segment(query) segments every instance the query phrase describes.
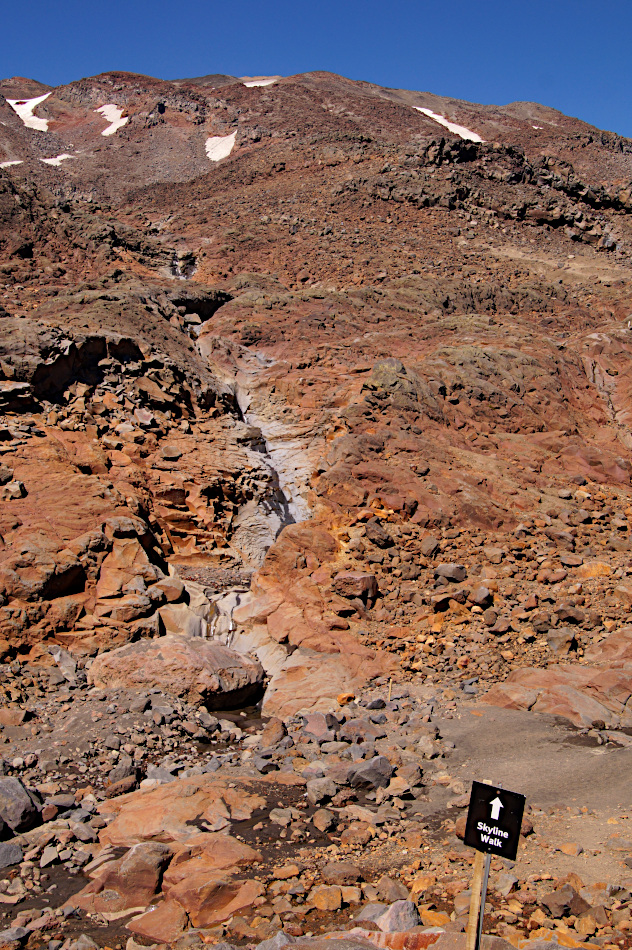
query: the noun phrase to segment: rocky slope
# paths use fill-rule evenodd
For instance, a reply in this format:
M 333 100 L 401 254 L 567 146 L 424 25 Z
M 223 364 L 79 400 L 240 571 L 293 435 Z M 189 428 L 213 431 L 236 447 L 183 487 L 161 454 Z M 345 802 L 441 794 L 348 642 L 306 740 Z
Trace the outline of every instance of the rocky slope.
M 290 940 L 334 925 L 336 912 L 369 901 L 413 901 L 382 926 L 368 910 L 358 944 L 413 927 L 463 923 L 458 872 L 438 893 L 432 862 L 464 863 L 443 789 L 462 800 L 464 782 L 423 762 L 459 752 L 437 742 L 444 718 L 502 706 L 517 717 L 559 716 L 620 761 L 632 722 L 632 568 L 630 564 L 632 142 L 533 103 L 490 107 L 360 83 L 323 73 L 245 81 L 215 76 L 172 82 L 113 72 L 53 89 L 20 77 L 0 81 L 0 624 L 0 706 L 6 791 L 0 793 L 8 884 L 0 886 L 11 920 L 54 867 L 67 903 L 48 921 L 41 897 L 20 912 L 13 947 L 54 932 L 52 940 L 77 938 L 75 907 L 94 916 L 114 943 L 134 910 L 133 934 L 150 942 L 235 940 L 262 940 L 283 929 Z M 589 865 L 551 867 L 574 893 L 559 916 L 529 878 L 546 848 L 490 911 L 514 943 L 547 922 L 573 918 L 567 939 L 628 947 L 626 861 L 605 866 L 611 890 L 597 895 Z M 360 852 L 373 840 L 385 843 L 370 867 L 325 875 L 327 847 Z M 289 847 L 275 872 L 254 834 L 260 822 L 310 850 L 299 860 Z M 618 803 L 595 809 L 594 858 Z M 186 826 L 156 832 L 159 809 L 175 809 Z M 389 879 L 395 849 L 410 837 L 410 861 Z M 129 810 L 150 830 L 114 834 Z M 75 900 L 72 895 L 82 868 L 93 879 Z M 243 781 L 242 812 L 225 796 Z M 227 832 L 251 821 L 243 844 Z M 232 725 L 247 706 L 248 732 Z

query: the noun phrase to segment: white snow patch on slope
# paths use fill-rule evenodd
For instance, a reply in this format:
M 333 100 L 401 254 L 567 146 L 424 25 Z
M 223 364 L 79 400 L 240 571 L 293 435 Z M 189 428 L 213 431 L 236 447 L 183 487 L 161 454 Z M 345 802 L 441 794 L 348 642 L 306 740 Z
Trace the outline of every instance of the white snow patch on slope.
M 50 92 L 39 97 L 25 100 L 19 100 L 6 99 L 7 103 L 11 106 L 21 119 L 26 127 L 36 130 L 43 131 L 48 131 L 48 120 L 33 115 L 33 111 L 37 105 L 41 103 L 51 95 Z
M 22 164 L 22 160 L 9 160 L 11 161 L 0 162 L 0 168 L 5 168 Z
M 532 125 L 532 128 L 536 130 L 542 130 L 543 128 L 542 126 L 534 125 Z
M 129 121 L 129 117 L 123 117 L 123 110 L 114 104 L 107 104 L 94 110 L 96 112 L 102 115 L 110 124 L 106 129 L 101 132 L 101 136 L 110 136 L 114 134 Z
M 480 143 L 484 141 L 477 133 L 473 132 L 465 127 L 449 121 L 445 117 L 426 108 L 413 107 L 418 111 L 433 120 L 461 138 L 467 140 Z
M 235 131 L 228 136 L 218 136 L 210 137 L 206 140 L 205 149 L 207 157 L 212 161 L 216 162 L 230 155 L 235 144 L 236 135 Z
M 60 166 L 64 160 L 75 157 L 66 153 L 63 153 L 55 157 L 43 159 L 40 159 L 42 162 L 52 166 Z
M 268 86 L 274 84 L 277 80 L 274 78 L 262 78 L 243 82 L 243 85 L 250 88 L 253 87 L 261 87 Z

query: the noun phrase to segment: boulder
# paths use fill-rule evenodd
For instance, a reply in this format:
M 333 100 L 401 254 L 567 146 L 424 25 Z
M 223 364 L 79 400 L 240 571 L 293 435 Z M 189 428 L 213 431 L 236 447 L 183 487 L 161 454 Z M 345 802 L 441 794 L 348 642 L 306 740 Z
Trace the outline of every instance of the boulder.
M 170 603 L 161 607 L 158 611 L 164 631 L 168 634 L 175 634 L 189 637 L 206 638 L 208 631 L 208 622 L 191 609 L 188 605 Z
M 380 739 L 386 736 L 386 732 L 382 727 L 367 719 L 358 718 L 347 720 L 341 728 L 338 739 L 355 743 Z
M 259 743 L 262 748 L 266 748 L 275 746 L 285 738 L 287 731 L 284 723 L 278 717 L 272 717 L 265 725 L 259 736 Z
M 454 563 L 439 563 L 434 570 L 435 577 L 440 577 L 455 583 L 461 583 L 466 579 L 467 575 L 466 569 L 463 565 Z
M 346 598 L 351 599 L 359 598 L 365 603 L 371 604 L 375 601 L 378 591 L 378 586 L 375 574 L 369 573 L 346 571 L 337 574 L 334 579 L 333 588 L 335 592 Z
M 542 897 L 540 902 L 546 907 L 553 918 L 560 918 L 571 913 L 577 916 L 590 909 L 590 904 L 578 894 L 576 890 L 569 884 L 566 884 L 546 894 Z
M 363 948 L 370 950 L 425 950 L 466 950 L 466 934 L 435 926 L 421 930 L 390 933 L 364 929 L 359 926 L 345 932 L 328 933 L 326 938 L 301 939 L 294 946 L 299 950 L 359 950 Z M 481 943 L 481 950 L 512 950 L 512 944 L 503 938 L 484 934 Z M 558 950 L 559 944 L 550 943 L 538 945 L 534 940 L 532 950 Z
M 565 717 L 580 727 L 589 726 L 598 720 L 613 726 L 632 726 L 632 711 L 628 703 L 632 690 L 632 627 L 628 626 L 619 629 L 586 650 L 585 657 L 590 666 L 561 666 L 550 665 L 547 669 L 525 668 L 512 671 L 504 683 L 492 687 L 484 697 L 484 702 L 510 709 L 530 709 L 536 712 Z M 552 646 L 564 650 L 572 631 L 562 627 L 557 640 L 557 631 L 551 631 Z
M 402 882 L 395 880 L 387 875 L 383 875 L 376 884 L 378 895 L 381 899 L 399 904 L 408 902 L 409 894 L 408 890 Z M 398 908 L 406 914 L 406 908 Z M 402 929 L 398 927 L 394 929 Z
M 19 950 L 20 947 L 23 946 L 31 935 L 30 931 L 23 927 L 11 927 L 0 932 L 0 950 Z
M 351 771 L 349 778 L 352 787 L 359 788 L 375 788 L 388 786 L 390 778 L 393 772 L 393 767 L 385 756 L 379 755 L 362 762 Z
M 231 821 L 248 820 L 256 809 L 262 808 L 267 803 L 264 797 L 251 791 L 243 780 L 238 787 L 207 775 L 176 779 L 168 784 L 138 791 L 102 803 L 99 810 L 106 816 L 112 819 L 100 835 L 100 843 L 129 848 L 142 841 L 182 842 L 192 847 L 201 826 L 210 831 L 206 838 L 206 850 L 220 851 L 226 845 L 227 837 L 216 832 L 229 828 Z
M 39 821 L 39 809 L 35 798 L 24 786 L 17 777 L 0 777 L 0 817 L 16 834 L 30 829 Z
M 387 674 L 394 662 L 388 654 L 371 651 L 351 637 L 344 639 L 340 635 L 340 648 L 344 647 L 344 652 L 331 652 L 334 646 L 327 644 L 329 649 L 322 652 L 301 647 L 293 652 L 283 663 L 280 669 L 272 676 L 265 694 L 262 711 L 264 715 L 290 716 L 302 711 L 320 711 L 327 712 L 338 707 L 337 697 L 342 693 L 358 691 L 371 677 Z
M 156 687 L 168 695 L 181 697 L 191 702 L 205 704 L 210 708 L 227 708 L 245 705 L 258 699 L 262 692 L 264 673 L 259 661 L 249 655 L 239 654 L 216 642 L 173 635 L 152 640 L 142 640 L 98 656 L 91 666 L 88 677 L 90 683 L 102 689 L 148 690 Z
M 480 586 L 473 589 L 467 597 L 468 601 L 473 604 L 487 609 L 493 602 L 493 595 L 489 589 L 484 586 Z
M 551 650 L 556 654 L 565 655 L 577 647 L 577 643 L 574 631 L 568 627 L 558 627 L 556 628 L 551 628 L 547 633 L 546 639 Z
M 175 577 L 166 577 L 159 580 L 148 589 L 148 594 L 151 596 L 154 591 L 160 593 L 168 603 L 173 603 L 181 599 L 184 595 L 184 586 L 181 580 Z
M 425 557 L 429 558 L 433 558 L 439 550 L 440 542 L 437 538 L 431 535 L 427 535 L 422 541 L 420 547 L 421 554 Z
M 393 546 L 394 542 L 392 537 L 379 521 L 372 520 L 367 523 L 365 530 L 366 538 L 380 548 L 387 548 Z
M 316 805 L 324 801 L 331 799 L 336 793 L 337 787 L 333 781 L 329 778 L 317 778 L 308 782 L 306 788 L 308 800 L 312 805 Z
M 273 937 L 269 938 L 258 944 L 257 950 L 280 950 L 288 944 L 293 944 L 296 939 L 282 931 L 278 931 Z
M 308 713 L 303 716 L 303 732 L 320 743 L 331 741 L 335 739 L 340 727 L 338 720 L 330 713 L 326 714 L 319 712 Z
M 0 487 L 0 500 L 5 501 L 9 501 L 19 499 L 24 497 L 28 494 L 23 483 L 18 480 L 13 480 Z
M 23 859 L 23 852 L 22 847 L 18 844 L 10 841 L 6 842 L 0 843 L 0 869 L 6 868 L 20 863 Z
M 119 860 L 105 864 L 101 872 L 80 893 L 73 896 L 72 905 L 92 913 L 118 912 L 126 909 L 146 906 L 159 890 L 164 871 L 172 857 L 172 849 L 165 844 L 154 841 L 137 843 Z
M 137 536 L 118 536 L 125 531 L 125 525 L 111 525 L 111 530 L 114 535 L 111 550 L 104 559 L 102 563 L 96 590 L 97 596 L 100 600 L 115 597 L 120 597 L 126 590 L 128 585 L 140 578 L 147 584 L 151 584 L 160 579 L 163 574 L 150 561 L 148 554 Z
M 321 871 L 321 875 L 324 881 L 329 884 L 346 885 L 354 884 L 362 878 L 362 874 L 359 868 L 351 862 L 343 860 L 329 863 L 324 866 Z
M 399 899 L 394 902 L 384 911 L 378 916 L 373 918 L 375 924 L 379 927 L 382 932 L 390 933 L 408 931 L 422 923 L 416 906 L 413 901 L 405 899 Z
M 224 872 L 209 873 L 205 871 L 197 871 L 189 870 L 176 884 L 170 880 L 164 880 L 163 891 L 168 901 L 174 901 L 185 910 L 190 921 L 196 927 L 210 927 L 220 923 L 251 906 L 255 900 L 265 894 L 265 887 L 261 882 L 252 880 L 233 880 Z
M 127 929 L 132 933 L 142 937 L 152 943 L 170 944 L 175 942 L 183 933 L 187 929 L 188 921 L 187 915 L 182 906 L 175 901 L 163 901 L 150 907 L 148 911 L 132 919 L 127 925 Z
M 324 911 L 335 911 L 341 908 L 342 896 L 340 887 L 336 885 L 321 884 L 312 889 L 309 896 L 309 900 L 312 905 L 319 910 Z
M 83 589 L 85 578 L 84 568 L 75 554 L 68 549 L 56 551 L 51 543 L 38 539 L 29 539 L 17 547 L 3 563 L 0 569 L 0 588 L 4 587 L 9 596 L 29 601 L 56 598 Z

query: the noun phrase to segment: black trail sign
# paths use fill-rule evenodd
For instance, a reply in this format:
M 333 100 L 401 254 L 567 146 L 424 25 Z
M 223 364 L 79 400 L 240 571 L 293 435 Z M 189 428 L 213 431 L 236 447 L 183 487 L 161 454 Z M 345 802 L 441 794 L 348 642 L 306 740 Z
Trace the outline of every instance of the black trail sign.
M 516 859 L 525 802 L 525 797 L 521 794 L 473 781 L 464 839 L 464 843 L 478 851 L 496 855 L 512 860 Z

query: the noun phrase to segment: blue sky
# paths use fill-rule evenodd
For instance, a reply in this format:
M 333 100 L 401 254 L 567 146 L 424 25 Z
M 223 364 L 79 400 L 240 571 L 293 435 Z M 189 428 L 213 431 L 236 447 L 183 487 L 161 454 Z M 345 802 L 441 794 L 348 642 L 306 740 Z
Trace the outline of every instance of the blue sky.
M 33 0 L 25 6 L 6 1 L 3 9 L 0 76 L 24 75 L 52 85 L 114 69 L 172 78 L 219 73 L 235 75 L 291 74 L 320 69 L 393 87 L 423 90 L 478 102 L 501 104 L 517 100 L 537 101 L 604 128 L 632 137 L 632 54 L 632 0 L 468 0 L 222 0 L 107 0 Z

